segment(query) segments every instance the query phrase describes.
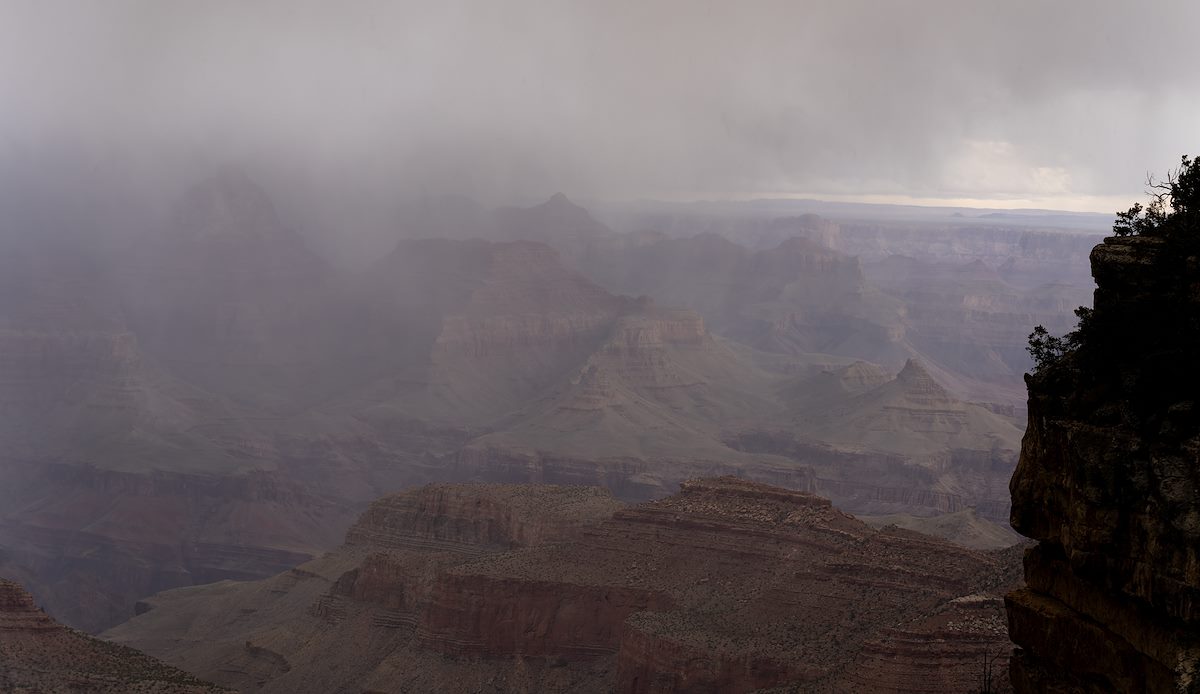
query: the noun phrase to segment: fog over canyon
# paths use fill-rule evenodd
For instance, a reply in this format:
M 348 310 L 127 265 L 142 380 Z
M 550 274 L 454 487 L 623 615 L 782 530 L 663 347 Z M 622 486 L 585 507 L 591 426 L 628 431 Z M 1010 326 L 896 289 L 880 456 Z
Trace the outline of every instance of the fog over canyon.
M 1191 3 L 754 3 L 360 2 L 58 3 L 0 0 L 0 494 L 0 692 L 1011 692 L 1195 691 L 1200 422 L 1193 406 L 1197 248 L 1192 241 L 1200 167 L 1189 159 L 1147 184 L 1144 176 L 1199 148 L 1200 87 Z M 1148 189 L 1156 198 L 1115 220 Z

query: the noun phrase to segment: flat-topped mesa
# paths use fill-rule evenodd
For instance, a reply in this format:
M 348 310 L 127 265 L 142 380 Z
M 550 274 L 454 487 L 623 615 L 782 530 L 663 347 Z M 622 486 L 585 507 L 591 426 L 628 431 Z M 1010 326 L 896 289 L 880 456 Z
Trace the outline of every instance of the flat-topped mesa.
M 645 310 L 625 316 L 618 322 L 613 335 L 604 350 L 610 351 L 621 350 L 633 353 L 643 349 L 674 345 L 701 345 L 708 337 L 704 322 L 700 315 L 690 310 L 677 310 L 649 307 Z
M 808 508 L 827 510 L 828 519 L 853 520 L 852 516 L 835 510 L 830 500 L 805 491 L 786 489 L 731 476 L 695 479 L 681 482 L 680 493 L 647 505 L 653 508 L 667 508 L 706 515 L 717 513 L 724 515 L 737 515 L 740 510 L 749 507 L 764 508 L 768 506 L 788 511 L 787 507 Z M 777 519 L 758 517 L 762 521 L 776 523 Z
M 754 271 L 776 276 L 791 276 L 793 282 L 797 281 L 804 282 L 810 274 L 836 275 L 841 281 L 843 288 L 855 287 L 862 284 L 861 268 L 857 257 L 842 254 L 807 238 L 793 237 L 783 241 L 774 249 L 767 253 L 758 253 L 754 255 Z M 828 283 L 828 277 L 823 280 Z
M 347 533 L 346 544 L 377 549 L 413 549 L 446 551 L 473 554 L 566 539 L 576 534 L 583 524 L 605 518 L 622 506 L 608 491 L 593 487 L 568 487 L 545 485 L 507 485 L 435 484 L 396 494 L 374 502 Z
M 1012 483 L 1012 527 L 1040 543 L 1025 558 L 1026 588 L 1007 597 L 1011 637 L 1020 647 L 1012 661 L 1013 682 L 1018 692 L 1071 691 L 1200 692 L 1200 409 L 1195 402 L 1200 389 L 1200 255 L 1191 239 L 1176 237 L 1108 238 L 1090 254 L 1096 284 L 1094 313 L 1082 328 L 1082 346 L 1027 378 L 1029 389 L 1029 425 Z

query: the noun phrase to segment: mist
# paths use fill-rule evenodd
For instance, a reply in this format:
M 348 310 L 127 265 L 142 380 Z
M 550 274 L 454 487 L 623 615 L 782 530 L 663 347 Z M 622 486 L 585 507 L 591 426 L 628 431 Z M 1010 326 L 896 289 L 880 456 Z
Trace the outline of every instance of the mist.
M 1200 150 L 1194 124 L 1200 114 L 1200 50 L 1189 35 L 1200 16 L 1195 3 L 1033 2 L 972 4 L 958 2 L 558 3 L 554 2 L 446 3 L 153 2 L 53 3 L 8 0 L 0 8 L 0 152 L 10 168 L 57 153 L 94 162 L 105 174 L 171 190 L 230 162 L 257 171 L 273 186 L 346 197 L 344 207 L 371 208 L 382 218 L 395 197 L 455 193 L 492 201 L 531 200 L 562 189 L 576 196 L 681 199 L 795 195 L 906 200 L 947 199 L 1102 211 L 1140 195 L 1146 171 L 1161 171 L 1182 152 Z
M 1191 691 L 1198 661 L 1200 380 L 1200 158 L 1199 3 L 1019 0 L 631 1 L 0 0 L 0 691 L 325 692 L 878 692 Z

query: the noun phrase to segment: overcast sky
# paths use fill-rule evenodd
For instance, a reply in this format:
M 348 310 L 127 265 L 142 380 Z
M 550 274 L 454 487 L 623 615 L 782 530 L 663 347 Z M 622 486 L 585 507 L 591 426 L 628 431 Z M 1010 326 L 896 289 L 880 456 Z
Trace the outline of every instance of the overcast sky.
M 61 143 L 124 156 L 265 162 L 320 180 L 369 179 L 404 192 L 458 192 L 481 196 L 536 196 L 559 190 L 583 197 L 721 198 L 754 195 L 804 195 L 833 199 L 908 200 L 1111 211 L 1140 197 L 1147 171 L 1162 172 L 1184 152 L 1200 153 L 1200 2 L 1005 1 L 656 2 L 652 0 L 428 2 L 224 2 L 0 0 L 0 156 Z

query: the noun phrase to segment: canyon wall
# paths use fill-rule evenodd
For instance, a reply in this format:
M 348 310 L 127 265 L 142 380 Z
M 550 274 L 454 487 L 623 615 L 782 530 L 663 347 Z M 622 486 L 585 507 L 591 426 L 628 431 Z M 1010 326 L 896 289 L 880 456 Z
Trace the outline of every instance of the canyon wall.
M 1011 648 L 1003 627 L 1002 592 L 1013 586 L 1019 565 L 1014 551 L 978 552 L 895 527 L 875 530 L 812 494 L 726 477 L 685 482 L 675 496 L 627 507 L 596 488 L 523 485 L 433 485 L 378 500 L 349 532 L 344 547 L 269 580 L 178 589 L 147 600 L 140 615 L 105 634 L 227 685 L 267 692 L 369 691 L 744 692 L 773 687 L 805 691 L 961 693 L 977 683 L 983 660 Z

